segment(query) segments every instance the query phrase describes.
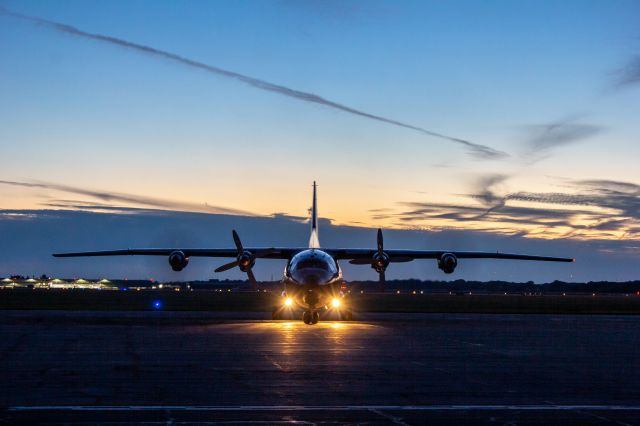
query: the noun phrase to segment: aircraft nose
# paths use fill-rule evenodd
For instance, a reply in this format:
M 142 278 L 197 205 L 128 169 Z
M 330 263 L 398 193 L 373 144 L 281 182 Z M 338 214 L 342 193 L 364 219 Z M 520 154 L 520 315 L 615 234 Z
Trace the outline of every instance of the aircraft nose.
M 299 283 L 308 286 L 313 287 L 317 286 L 322 285 L 328 281 L 332 276 L 322 269 L 314 268 L 305 268 L 303 269 L 297 269 L 292 272 L 292 277 Z
M 314 286 L 318 285 L 320 281 L 320 277 L 318 275 L 314 274 L 306 274 L 303 278 L 303 284 L 310 286 Z

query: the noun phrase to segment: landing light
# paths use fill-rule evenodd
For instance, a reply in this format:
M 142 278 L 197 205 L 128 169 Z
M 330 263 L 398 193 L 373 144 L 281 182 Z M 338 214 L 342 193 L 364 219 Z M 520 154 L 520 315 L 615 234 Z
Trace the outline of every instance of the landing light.
M 338 308 L 340 306 L 341 302 L 339 299 L 335 298 L 332 301 L 332 305 L 334 308 Z
M 285 306 L 290 306 L 294 303 L 293 302 L 292 298 L 286 298 L 284 302 Z

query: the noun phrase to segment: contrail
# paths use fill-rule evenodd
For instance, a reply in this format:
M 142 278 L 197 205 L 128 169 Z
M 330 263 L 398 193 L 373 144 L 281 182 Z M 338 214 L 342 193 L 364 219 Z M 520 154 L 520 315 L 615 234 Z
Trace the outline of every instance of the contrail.
M 450 141 L 463 146 L 471 156 L 482 159 L 495 159 L 507 157 L 507 154 L 487 146 L 478 144 L 462 139 L 449 136 L 420 127 L 361 111 L 324 98 L 314 94 L 293 89 L 203 63 L 186 58 L 176 54 L 105 35 L 86 32 L 72 26 L 36 17 L 16 13 L 0 7 L 0 12 L 10 16 L 45 26 L 57 31 L 85 38 L 118 46 L 163 58 L 191 67 L 203 70 L 213 74 L 237 80 L 259 89 L 276 93 L 307 102 L 315 103 L 352 114 L 416 131 L 426 135 Z

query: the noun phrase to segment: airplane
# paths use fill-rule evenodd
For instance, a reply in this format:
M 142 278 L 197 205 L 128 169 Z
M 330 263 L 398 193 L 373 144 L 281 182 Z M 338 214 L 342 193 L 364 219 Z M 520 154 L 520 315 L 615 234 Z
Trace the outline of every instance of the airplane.
M 346 294 L 341 288 L 343 281 L 339 261 L 345 260 L 354 265 L 369 265 L 378 273 L 380 288 L 384 292 L 386 270 L 391 263 L 409 262 L 418 259 L 435 259 L 438 267 L 446 274 L 452 274 L 457 267 L 459 259 L 497 259 L 566 262 L 574 262 L 571 258 L 554 257 L 492 252 L 437 250 L 387 249 L 384 246 L 382 229 L 377 230 L 377 247 L 373 249 L 365 248 L 322 248 L 319 241 L 317 198 L 317 185 L 314 181 L 311 215 L 311 231 L 308 247 L 291 248 L 273 247 L 254 248 L 244 246 L 237 232 L 232 229 L 232 236 L 236 248 L 150 248 L 64 253 L 54 253 L 53 257 L 75 257 L 137 255 L 166 256 L 173 271 L 182 271 L 193 257 L 234 258 L 236 259 L 215 269 L 217 273 L 237 267 L 246 274 L 254 290 L 259 287 L 252 269 L 257 259 L 282 259 L 287 261 L 282 282 L 284 286 L 283 297 L 285 307 L 292 308 L 294 304 L 303 310 L 302 318 L 305 324 L 317 324 L 321 312 L 334 309 L 339 311 L 340 319 L 348 320 L 352 318 L 351 308 L 344 303 Z M 280 310 L 274 310 L 273 319 L 280 319 Z

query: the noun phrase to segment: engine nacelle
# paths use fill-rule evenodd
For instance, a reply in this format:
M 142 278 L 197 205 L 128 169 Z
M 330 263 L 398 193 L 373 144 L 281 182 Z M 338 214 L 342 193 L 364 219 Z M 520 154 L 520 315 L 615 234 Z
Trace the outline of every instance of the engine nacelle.
M 444 273 L 449 274 L 453 273 L 458 264 L 457 258 L 454 254 L 450 253 L 444 253 L 438 260 L 438 268 L 442 270 Z
M 188 265 L 189 259 L 182 251 L 175 251 L 170 254 L 168 259 L 169 263 L 174 271 L 180 271 L 184 269 Z
M 237 255 L 237 260 L 239 269 L 243 272 L 246 272 L 253 267 L 255 263 L 255 259 L 254 255 L 250 252 L 248 251 L 244 251 L 243 253 L 238 256 Z
M 385 253 L 375 253 L 372 259 L 372 265 L 371 265 L 374 270 L 379 273 L 384 272 L 388 266 L 390 262 L 390 260 L 387 254 Z

